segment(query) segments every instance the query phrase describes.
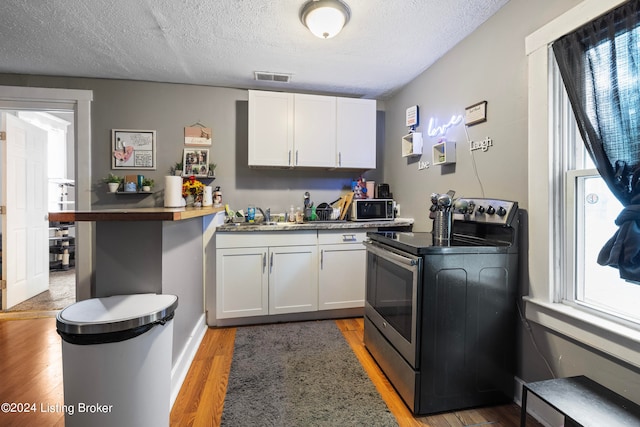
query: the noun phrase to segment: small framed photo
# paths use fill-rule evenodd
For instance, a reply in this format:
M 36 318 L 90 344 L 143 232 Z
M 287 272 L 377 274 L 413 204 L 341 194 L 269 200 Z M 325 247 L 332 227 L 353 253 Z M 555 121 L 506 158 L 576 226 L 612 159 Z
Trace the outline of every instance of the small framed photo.
M 470 106 L 465 109 L 465 125 L 469 126 L 483 122 L 487 121 L 486 115 L 487 101 L 481 101 L 481 102 L 474 104 Z
M 406 126 L 409 127 L 415 128 L 419 123 L 419 109 L 418 105 L 416 105 L 411 107 L 407 108 L 406 113 Z
M 209 173 L 209 149 L 188 148 L 183 150 L 183 176 L 207 177 Z
M 132 130 L 112 129 L 111 136 L 112 149 L 111 153 L 112 163 L 112 169 L 123 169 L 156 170 L 156 130 Z

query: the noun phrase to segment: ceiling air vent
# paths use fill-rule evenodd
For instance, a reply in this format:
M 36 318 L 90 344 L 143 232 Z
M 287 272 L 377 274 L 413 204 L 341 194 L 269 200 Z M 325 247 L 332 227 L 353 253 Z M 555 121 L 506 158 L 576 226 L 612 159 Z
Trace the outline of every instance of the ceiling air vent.
M 287 74 L 268 72 L 255 72 L 255 80 L 262 81 L 271 81 L 285 83 L 290 83 L 291 74 Z

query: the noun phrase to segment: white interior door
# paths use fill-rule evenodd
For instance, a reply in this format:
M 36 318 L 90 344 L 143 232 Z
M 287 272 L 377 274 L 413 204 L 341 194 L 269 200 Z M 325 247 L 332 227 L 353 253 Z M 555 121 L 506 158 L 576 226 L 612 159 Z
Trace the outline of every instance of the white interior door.
M 2 246 L 2 259 L 3 277 L 6 281 L 6 286 L 2 293 L 2 308 L 7 309 L 48 289 L 48 239 L 47 196 L 47 132 L 6 113 L 2 113 L 0 124 L 6 136 L 3 147 L 2 205 L 6 207 L 6 214 L 3 221 Z

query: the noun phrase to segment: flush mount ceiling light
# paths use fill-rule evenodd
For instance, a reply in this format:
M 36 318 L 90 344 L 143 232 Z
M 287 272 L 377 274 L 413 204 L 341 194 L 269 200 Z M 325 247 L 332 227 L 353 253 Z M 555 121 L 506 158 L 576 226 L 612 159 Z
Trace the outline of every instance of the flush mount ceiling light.
M 302 8 L 300 12 L 300 18 L 303 24 L 317 37 L 326 39 L 331 38 L 338 34 L 350 19 L 350 9 L 346 4 L 339 0 L 310 0 Z

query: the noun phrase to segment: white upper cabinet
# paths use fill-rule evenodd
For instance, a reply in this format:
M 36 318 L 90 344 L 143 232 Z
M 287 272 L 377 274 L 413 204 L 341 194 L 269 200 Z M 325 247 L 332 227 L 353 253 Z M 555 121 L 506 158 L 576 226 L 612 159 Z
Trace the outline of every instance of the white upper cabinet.
M 272 166 L 289 167 L 293 166 L 294 108 L 294 95 L 289 93 L 258 91 L 249 91 L 249 105 L 248 120 L 249 124 L 248 139 L 248 166 Z
M 295 94 L 294 99 L 294 166 L 317 167 L 336 167 L 336 97 L 326 96 Z
M 376 100 L 349 98 L 337 98 L 337 121 L 336 132 L 337 166 L 343 168 L 376 169 Z
M 372 169 L 376 168 L 376 101 L 372 100 L 249 90 L 248 166 L 301 167 Z

